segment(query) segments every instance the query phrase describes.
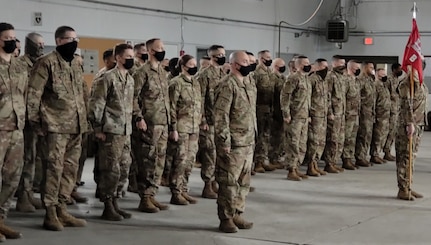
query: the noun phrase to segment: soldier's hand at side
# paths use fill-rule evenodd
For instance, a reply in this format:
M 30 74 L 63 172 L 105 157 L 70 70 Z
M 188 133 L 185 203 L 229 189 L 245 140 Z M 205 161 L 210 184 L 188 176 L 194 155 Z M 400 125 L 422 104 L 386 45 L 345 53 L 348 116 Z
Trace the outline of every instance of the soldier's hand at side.
M 230 147 L 226 147 L 222 149 L 225 150 L 223 151 L 227 154 L 231 152 L 231 148 Z
M 178 131 L 174 131 L 170 132 L 170 133 L 169 137 L 176 142 L 178 141 L 179 136 Z
M 144 119 L 139 120 L 141 121 L 136 122 L 136 127 L 141 130 L 145 132 L 147 129 L 147 125 Z
M 290 116 L 288 117 L 283 119 L 285 123 L 286 122 L 288 125 L 291 121 L 291 117 Z
M 39 123 L 31 122 L 30 121 L 30 126 L 33 131 L 39 136 L 44 136 L 47 134 L 45 133 L 44 133 Z
M 208 131 L 209 129 L 209 128 L 208 124 L 204 124 L 200 126 L 200 129 L 204 131 Z
M 332 121 L 334 120 L 334 115 L 332 114 L 328 116 L 328 119 Z
M 308 123 L 312 124 L 311 123 L 312 121 L 312 118 L 310 117 L 308 117 Z
M 107 140 L 106 139 L 106 135 L 104 133 L 100 132 L 101 133 L 95 133 L 95 137 L 100 140 L 103 141 Z
M 415 132 L 415 128 L 413 124 L 408 124 L 406 127 L 407 136 L 411 137 Z

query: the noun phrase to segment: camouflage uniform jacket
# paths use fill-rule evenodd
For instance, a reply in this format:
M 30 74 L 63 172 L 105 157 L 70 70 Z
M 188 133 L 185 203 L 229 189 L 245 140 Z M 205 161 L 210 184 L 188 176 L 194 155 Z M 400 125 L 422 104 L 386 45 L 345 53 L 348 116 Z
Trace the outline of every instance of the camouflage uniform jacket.
M 326 80 L 328 88 L 329 98 L 330 102 L 328 104 L 329 108 L 328 109 L 328 115 L 341 116 L 345 114 L 346 106 L 346 75 L 334 70 L 327 73 Z
M 346 113 L 345 111 L 346 116 L 350 115 L 355 116 L 359 115 L 361 100 L 360 87 L 360 83 L 357 77 L 351 76 L 347 76 L 346 83 Z
M 392 74 L 391 73 L 388 77 L 388 81 L 385 84 L 389 90 L 391 97 L 391 112 L 389 113 L 393 114 L 391 115 L 398 114 L 399 106 L 399 96 L 397 92 L 397 90 L 399 83 L 399 78 L 395 76 Z
M 289 76 L 281 92 L 280 98 L 281 104 L 281 109 L 283 114 L 283 118 L 291 117 L 291 119 L 305 119 L 309 117 L 309 113 L 311 96 L 311 90 L 308 79 L 308 74 L 302 74 L 298 72 L 290 76 Z
M 190 81 L 185 75 L 182 74 L 172 79 L 169 86 L 170 108 L 171 123 L 170 127 L 170 131 L 177 131 L 180 133 L 199 133 L 199 126 L 201 122 L 201 107 L 202 103 L 200 86 L 198 81 L 192 76 Z
M 382 117 L 389 118 L 390 114 L 391 104 L 391 96 L 386 84 L 385 83 L 379 80 L 375 82 L 376 93 L 376 97 L 375 112 L 376 117 Z M 389 82 L 388 80 L 386 83 Z
M 281 109 L 280 98 L 281 91 L 286 81 L 286 77 L 282 74 L 278 74 L 274 72 L 271 75 L 273 80 L 275 84 L 274 88 L 273 105 L 273 115 L 274 119 L 282 123 L 283 119 L 283 118 Z
M 134 88 L 134 81 L 132 77 L 129 73 L 125 73 L 125 78 L 116 67 L 112 70 L 108 71 L 100 78 L 95 80 L 90 99 L 88 116 L 95 133 L 102 132 L 120 135 L 131 135 L 132 129 L 132 120 Z
M 150 62 L 147 62 L 134 73 L 133 77 L 135 82 L 134 103 L 134 114 L 135 118 L 141 117 L 150 125 L 169 125 L 170 121 L 170 117 L 168 84 L 166 72 L 159 63 L 158 68 L 153 68 Z
M 257 92 L 257 106 L 261 108 L 257 109 L 263 112 L 272 112 L 273 108 L 275 83 L 274 78 L 272 75 L 273 72 L 267 67 L 262 67 L 260 64 L 254 72 L 254 78 L 256 82 Z
M 362 74 L 358 78 L 360 82 L 361 90 L 360 92 L 361 96 L 361 103 L 360 114 L 363 116 L 368 116 L 372 118 L 374 118 L 375 112 L 375 96 L 376 98 L 375 91 L 375 82 L 373 77 L 371 76 L 366 76 Z
M 325 80 L 321 78 L 321 76 L 315 73 L 313 73 L 309 78 L 309 82 L 312 90 L 311 94 L 310 112 L 310 116 L 313 117 L 326 118 L 328 107 L 328 89 L 327 84 Z
M 87 86 L 83 78 L 82 69 L 80 65 L 75 59 L 69 63 L 64 60 L 56 50 L 38 59 L 34 65 L 29 81 L 28 99 L 27 101 L 28 119 L 34 124 L 39 124 L 43 130 L 55 133 L 76 134 L 83 133 L 88 130 L 86 104 L 88 93 Z
M 5 131 L 22 130 L 25 124 L 26 104 L 26 96 L 28 77 L 26 68 L 21 61 L 12 56 L 10 63 L 0 58 L 0 130 Z
M 410 76 L 406 76 L 404 80 L 400 82 L 398 89 L 399 99 L 400 104 L 399 125 L 404 127 L 408 124 L 412 123 L 416 125 L 424 125 L 426 109 L 427 101 L 426 103 L 427 98 L 428 90 L 425 84 L 420 85 L 418 81 L 415 81 L 414 85 L 414 89 L 413 102 L 411 101 L 410 88 Z
M 212 65 L 202 70 L 202 71 L 197 78 L 200 84 L 203 106 L 202 124 L 214 125 L 214 99 L 215 95 L 214 94 L 217 86 L 222 78 L 226 75 L 223 71 L 221 67 L 216 67 Z
M 215 142 L 218 148 L 249 146 L 254 145 L 257 131 L 257 126 L 255 118 L 255 110 L 256 108 L 253 93 L 253 85 L 248 79 L 244 78 L 244 81 L 240 81 L 237 77 L 232 74 L 230 74 L 221 81 L 216 92 L 214 116 L 215 120 Z

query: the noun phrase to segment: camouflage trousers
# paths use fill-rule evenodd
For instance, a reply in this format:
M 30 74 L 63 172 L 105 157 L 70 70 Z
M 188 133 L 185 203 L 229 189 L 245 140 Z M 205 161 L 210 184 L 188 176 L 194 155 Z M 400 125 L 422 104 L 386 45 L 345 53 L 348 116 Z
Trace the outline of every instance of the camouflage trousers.
M 292 121 L 288 124 L 285 123 L 285 129 L 286 141 L 287 144 L 284 146 L 286 153 L 286 163 L 287 169 L 296 169 L 304 161 L 307 145 L 308 123 L 308 119 L 292 119 Z
M 281 156 L 285 154 L 284 153 L 283 145 L 285 145 L 285 136 L 283 128 L 283 121 L 272 120 L 271 133 L 270 142 L 269 159 L 271 163 L 281 162 L 280 161 Z
M 0 131 L 0 157 L 1 177 L 0 184 L 1 188 L 0 195 L 0 218 L 4 220 L 7 216 L 10 205 L 9 199 L 12 199 L 19 185 L 23 166 L 24 148 L 24 138 L 22 130 L 17 130 L 13 131 Z
M 388 128 L 389 122 L 389 114 L 386 118 L 385 116 L 380 117 L 376 117 L 376 119 L 373 128 L 373 133 L 370 148 L 370 155 L 373 156 L 379 156 L 379 155 L 383 150 L 384 145 L 387 139 L 389 131 L 389 126 Z
M 395 141 L 395 137 L 397 129 L 398 119 L 398 114 L 396 113 L 391 113 L 389 121 L 389 129 L 388 136 L 385 142 L 383 150 L 385 151 L 383 152 L 390 152 Z
M 323 158 L 326 163 L 336 164 L 341 157 L 343 150 L 345 137 L 344 132 L 345 134 L 345 119 L 344 115 L 340 116 L 334 116 L 334 120 L 328 120 L 326 140 L 326 144 L 325 149 L 323 154 Z
M 355 153 L 355 149 L 357 133 L 359 125 L 359 116 L 357 115 L 347 115 L 345 119 L 345 137 L 343 150 L 342 157 L 344 159 L 354 159 Z
M 199 148 L 197 158 L 201 165 L 201 177 L 204 182 L 214 181 L 214 173 L 216 158 L 216 150 L 214 140 L 214 126 L 210 124 L 208 131 L 200 130 L 199 135 L 199 143 L 198 141 Z
M 322 155 L 325 148 L 326 141 L 327 119 L 326 117 L 312 117 L 310 123 L 308 127 L 308 135 L 306 155 L 305 154 L 304 164 L 308 164 L 314 161 L 318 162 Z
M 132 133 L 131 142 L 131 149 L 132 149 L 131 153 L 132 161 L 129 169 L 128 184 L 128 189 L 132 191 L 137 191 L 138 187 L 137 188 L 138 169 L 137 156 L 138 156 L 141 149 L 142 140 L 141 139 L 141 132 L 136 129 L 134 129 Z
M 400 124 L 397 128 L 395 143 L 396 157 L 397 177 L 398 187 L 401 189 L 410 189 L 409 183 L 410 178 L 409 157 L 409 139 L 407 135 L 405 126 L 400 126 Z M 415 128 L 415 132 L 412 137 L 413 150 L 412 157 L 412 165 L 411 169 L 412 171 L 411 175 L 413 178 L 413 172 L 414 166 L 415 156 L 418 150 L 420 139 L 422 135 L 423 131 L 420 127 L 416 126 Z
M 134 156 L 137 163 L 138 171 L 138 175 L 137 179 L 138 185 L 138 192 L 141 198 L 145 196 L 154 196 L 158 189 L 164 169 L 168 136 L 168 129 L 167 125 L 148 125 L 146 132 L 140 132 L 135 142 L 139 142 L 135 149 Z
M 170 174 L 170 188 L 172 193 L 188 192 L 188 180 L 192 170 L 193 165 L 196 159 L 196 155 L 198 150 L 198 133 L 193 134 L 185 133 L 179 133 L 178 148 L 176 152 L 175 161 L 173 162 Z
M 359 122 L 359 126 L 356 140 L 355 153 L 355 158 L 358 160 L 366 160 L 366 157 L 370 147 L 373 131 L 373 116 L 370 114 L 362 114 L 364 115 L 360 115 Z
M 41 195 L 43 203 L 46 207 L 55 206 L 66 203 L 70 200 L 70 195 L 74 189 L 81 150 L 81 146 L 82 134 L 64 134 L 48 132 L 42 139 L 43 149 L 42 159 L 43 167 L 43 177 L 41 187 Z
M 222 220 L 233 218 L 236 213 L 244 213 L 246 197 L 249 193 L 254 146 L 245 146 L 243 147 L 232 147 L 231 152 L 229 153 L 217 153 L 217 158 L 215 174 L 219 187 L 217 202 L 219 219 Z
M 99 176 L 98 187 L 100 194 L 100 200 L 103 202 L 108 199 L 116 197 L 116 192 L 121 191 L 128 177 L 128 170 L 131 164 L 130 145 L 130 136 L 110 134 L 107 132 L 105 141 L 99 141 Z
M 38 135 L 27 125 L 24 129 L 24 161 L 21 178 L 18 189 L 18 196 L 21 196 L 25 192 L 32 192 L 33 187 L 33 183 L 35 175 L 35 168 L 37 147 L 36 147 L 38 139 Z
M 164 169 L 163 176 L 170 176 L 172 166 L 176 160 L 177 153 L 178 149 L 178 142 L 174 142 L 173 140 L 169 139 L 168 138 L 167 146 L 165 164 Z
M 258 133 L 256 141 L 255 155 L 254 158 L 255 162 L 259 162 L 264 163 L 269 161 L 270 135 L 271 137 L 271 127 L 273 126 L 272 119 L 272 114 L 267 107 L 258 106 L 256 110 L 257 121 L 257 125 Z
M 77 184 L 80 182 L 81 182 L 84 166 L 85 162 L 87 158 L 88 152 L 89 139 L 90 135 L 89 133 L 84 133 L 83 135 L 82 133 L 81 152 L 78 168 L 77 174 L 76 185 Z M 76 189 L 77 187 L 77 185 L 75 187 Z

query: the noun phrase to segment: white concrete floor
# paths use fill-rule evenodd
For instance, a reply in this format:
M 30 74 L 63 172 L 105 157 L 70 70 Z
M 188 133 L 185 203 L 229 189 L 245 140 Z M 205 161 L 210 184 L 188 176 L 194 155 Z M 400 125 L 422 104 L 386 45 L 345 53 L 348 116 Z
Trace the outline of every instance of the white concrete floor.
M 11 211 L 7 224 L 21 231 L 24 235 L 23 239 L 5 241 L 11 244 L 91 244 L 95 245 L 122 244 L 205 244 L 232 245 L 247 244 L 251 245 L 280 244 L 431 244 L 431 168 L 430 159 L 431 133 L 425 132 L 420 151 L 416 163 L 416 171 L 414 175 L 414 189 L 426 196 L 415 201 L 403 201 L 396 199 L 397 187 L 394 162 L 342 173 L 313 178 L 299 182 L 286 181 L 286 170 L 256 175 L 252 179 L 252 186 L 256 187 L 256 191 L 248 196 L 245 217 L 255 223 L 252 230 L 241 230 L 235 234 L 225 234 L 217 231 L 218 223 L 215 200 L 200 199 L 198 204 L 186 206 L 178 206 L 170 205 L 170 210 L 152 214 L 141 213 L 137 211 L 139 199 L 136 194 L 130 193 L 120 201 L 120 206 L 134 213 L 132 219 L 119 222 L 109 222 L 99 219 L 104 205 L 94 198 L 95 185 L 92 179 L 93 160 L 89 159 L 86 164 L 84 178 L 86 184 L 78 190 L 91 199 L 89 203 L 70 206 L 70 211 L 74 214 L 87 219 L 89 225 L 85 228 L 66 228 L 61 232 L 44 231 L 42 227 L 44 211 L 40 210 L 33 214 L 24 214 Z M 190 180 L 191 194 L 199 197 L 203 184 L 200 178 L 199 169 L 195 169 Z M 162 187 L 157 198 L 163 202 L 168 203 L 171 197 L 168 188 Z

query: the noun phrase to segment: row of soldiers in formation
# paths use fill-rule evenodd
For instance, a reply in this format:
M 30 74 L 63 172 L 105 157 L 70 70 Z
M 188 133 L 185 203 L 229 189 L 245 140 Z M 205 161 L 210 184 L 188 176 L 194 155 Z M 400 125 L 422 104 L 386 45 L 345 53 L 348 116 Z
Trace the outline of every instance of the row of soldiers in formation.
M 82 135 L 91 130 L 98 141 L 95 175 L 98 195 L 104 206 L 102 219 L 118 221 L 132 216 L 118 206 L 118 195 L 126 182 L 131 161 L 135 162 L 137 189 L 140 197 L 139 210 L 143 212 L 155 212 L 168 209 L 168 205 L 158 202 L 155 197 L 163 178 L 167 151 L 171 165 L 165 176 L 172 193 L 170 204 L 183 205 L 197 202 L 188 193 L 188 179 L 197 155 L 202 167 L 202 177 L 205 183 L 203 197 L 217 198 L 220 231 L 235 232 L 239 229 L 250 229 L 254 225 L 243 218 L 246 197 L 249 192 L 253 161 L 257 163 L 255 169 L 268 167 L 268 152 L 271 130 L 279 130 L 285 136 L 278 139 L 283 148 L 275 155 L 285 155 L 284 163 L 289 171 L 288 179 L 299 180 L 307 176 L 297 171 L 301 162 L 307 162 L 309 175 L 315 176 L 326 173 L 318 169 L 317 163 L 325 146 L 326 171 L 331 172 L 342 171 L 335 164 L 345 145 L 334 132 L 340 134 L 348 116 L 354 116 L 361 129 L 356 140 L 357 165 L 369 166 L 365 158 L 370 136 L 381 99 L 376 92 L 377 84 L 384 83 L 384 70 L 379 70 L 374 78 L 372 63 L 365 63 L 362 74 L 357 78 L 360 64 L 350 60 L 346 68 L 343 57 L 334 57 L 332 70 L 328 73 L 328 63 L 322 59 L 317 60 L 313 71 L 307 57 L 299 56 L 293 61 L 294 67 L 287 79 L 282 73 L 286 70 L 283 59 L 276 59 L 272 62 L 268 51 L 259 52 L 259 66 L 252 53 L 237 51 L 229 56 L 229 74 L 222 69 L 226 62 L 224 47 L 212 45 L 208 50 L 210 65 L 198 72 L 196 59 L 189 55 L 183 55 L 169 75 L 162 65 L 165 54 L 163 43 L 160 39 L 151 39 L 141 46 L 147 50 L 141 53 L 126 43 L 116 45 L 111 56 L 104 57 L 107 65 L 94 79 L 90 96 L 83 78 L 82 64 L 75 54 L 79 40 L 73 28 L 61 25 L 55 32 L 56 50 L 43 56 L 43 38 L 35 32 L 26 37 L 25 55 L 16 60 L 12 54 L 16 49 L 14 26 L 0 22 L 0 71 L 2 82 L 0 131 L 4 180 L 11 180 L 8 185 L 3 185 L 0 193 L 2 222 L 7 216 L 9 202 L 19 185 L 18 201 L 35 206 L 42 205 L 46 211 L 43 224 L 46 229 L 60 231 L 66 226 L 83 227 L 87 221 L 72 216 L 67 210 L 77 179 L 79 158 L 82 154 Z M 424 86 L 416 82 L 414 103 L 400 103 L 399 138 L 403 140 L 409 135 L 418 135 L 426 93 Z M 405 157 L 397 154 L 398 177 L 400 189 L 398 197 L 411 200 Z M 37 152 L 42 160 L 41 205 L 35 197 L 31 190 Z M 21 237 L 20 233 L 0 222 L 0 239 Z M 397 87 L 401 101 L 410 99 L 405 80 Z M 359 92 L 359 100 L 353 100 L 348 96 L 355 93 Z M 357 114 L 349 114 L 348 106 L 357 109 Z M 346 161 L 344 168 L 353 169 L 353 163 Z M 272 120 L 280 122 L 275 128 Z M 136 58 L 146 62 L 140 65 Z M 410 192 L 417 197 L 421 194 Z M 374 160 L 380 160 L 376 154 Z

